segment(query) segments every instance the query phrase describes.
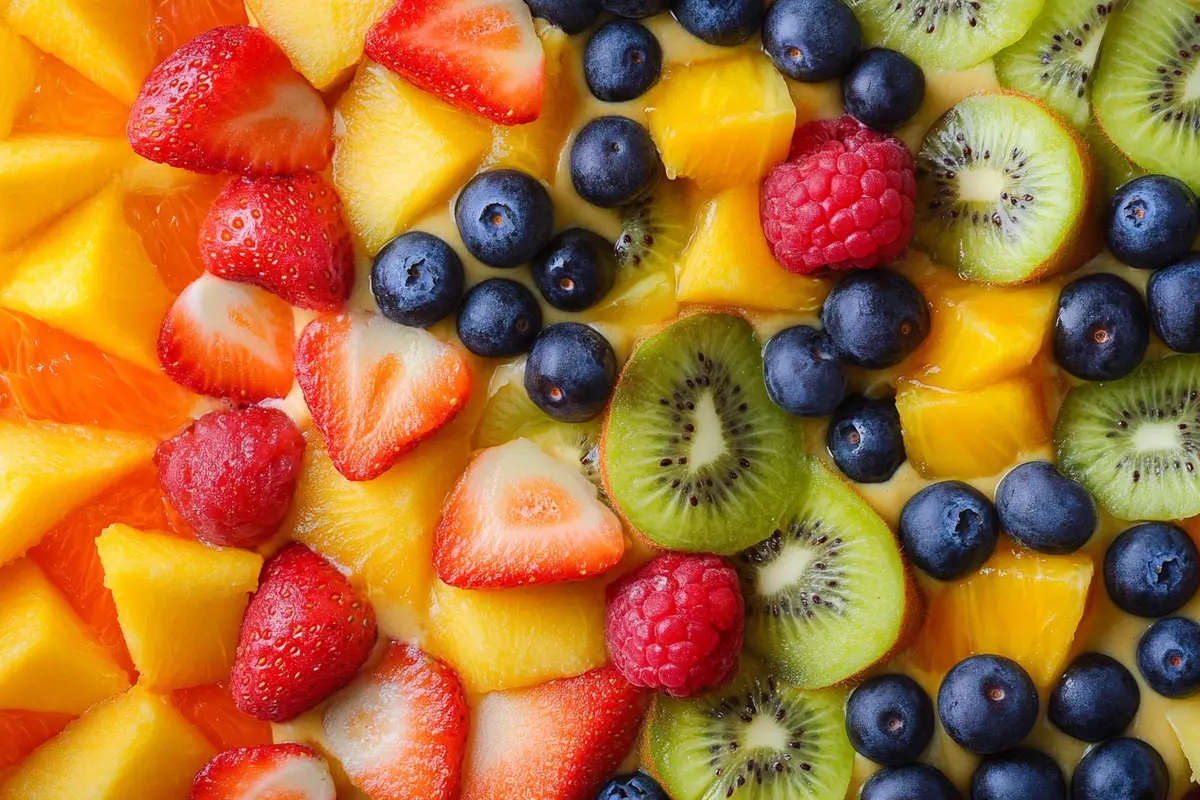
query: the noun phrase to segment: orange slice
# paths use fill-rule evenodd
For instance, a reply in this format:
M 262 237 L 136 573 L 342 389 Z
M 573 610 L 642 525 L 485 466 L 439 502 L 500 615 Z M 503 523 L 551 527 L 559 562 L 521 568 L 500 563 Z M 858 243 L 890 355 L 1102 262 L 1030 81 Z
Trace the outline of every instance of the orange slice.
M 22 761 L 35 749 L 59 733 L 73 718 L 69 715 L 56 713 L 15 710 L 0 710 L 0 771 L 14 766 Z
M 155 0 L 155 22 L 158 47 L 157 60 L 161 61 L 180 46 L 199 34 L 216 27 L 248 23 L 243 0 Z
M 75 70 L 53 56 L 42 53 L 36 70 L 35 89 L 18 112 L 13 127 L 13 133 L 83 134 L 97 136 L 124 136 L 128 117 L 128 108 Z
M 230 179 L 226 176 L 198 176 L 195 181 L 165 192 L 139 191 L 129 193 L 125 199 L 125 219 L 139 234 L 147 254 L 168 288 L 176 295 L 204 271 L 199 249 L 199 234 L 200 228 L 214 200 Z
M 172 702 L 204 735 L 218 750 L 267 744 L 273 742 L 271 725 L 244 714 L 235 706 L 231 692 L 225 683 L 176 690 L 172 694 Z

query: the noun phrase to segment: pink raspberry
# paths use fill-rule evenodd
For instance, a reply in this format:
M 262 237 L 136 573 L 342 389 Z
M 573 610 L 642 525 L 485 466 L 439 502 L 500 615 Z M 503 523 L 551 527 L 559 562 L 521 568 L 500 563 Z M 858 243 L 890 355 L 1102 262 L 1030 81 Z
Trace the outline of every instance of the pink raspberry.
M 675 697 L 689 697 L 728 682 L 736 668 L 743 641 L 744 606 L 736 571 L 726 560 L 718 556 L 669 553 L 655 559 L 637 572 L 609 586 L 606 633 L 611 661 L 630 683 L 641 688 L 663 691 Z
M 764 232 L 775 259 L 792 273 L 811 274 L 825 267 L 837 270 L 877 267 L 894 260 L 905 250 L 911 237 L 916 190 L 913 157 L 901 140 L 870 130 L 849 116 L 806 124 L 795 132 L 790 160 L 774 168 L 763 183 L 760 198 L 760 211 Z

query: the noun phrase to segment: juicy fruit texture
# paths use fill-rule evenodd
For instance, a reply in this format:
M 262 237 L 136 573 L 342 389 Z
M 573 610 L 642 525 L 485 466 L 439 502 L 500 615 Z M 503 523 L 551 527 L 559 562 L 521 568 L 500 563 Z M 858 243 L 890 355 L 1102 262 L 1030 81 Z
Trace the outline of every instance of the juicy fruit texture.
M 1059 296 L 1054 337 L 1054 357 L 1059 366 L 1075 377 L 1093 381 L 1117 379 L 1128 375 L 1144 358 L 1150 339 L 1149 314 L 1141 293 L 1128 282 L 1113 274 L 1094 274 L 1077 279 L 1065 286 Z
M 281 744 L 224 751 L 207 764 L 195 778 L 190 800 L 336 800 L 336 790 L 327 764 L 309 748 L 296 744 Z
M 35 750 L 61 732 L 72 719 L 73 715 L 11 710 L 0 710 L 0 771 L 6 771 L 18 765 Z
M 0 23 L 0 59 L 6 66 L 6 72 L 0 92 L 0 138 L 7 138 L 11 132 L 13 123 L 25 102 L 27 97 L 35 89 L 37 77 L 36 72 L 39 60 L 36 52 L 28 42 Z
M 155 31 L 158 47 L 158 60 L 162 59 L 199 34 L 217 27 L 247 23 L 246 4 L 240 0 L 155 0 Z
M 35 84 L 31 93 L 24 95 L 13 125 L 13 133 L 62 136 L 74 135 L 122 138 L 128 118 L 128 107 L 62 61 L 46 53 L 41 53 L 37 58 Z
M 190 180 L 182 186 L 171 186 L 164 191 L 152 187 L 127 193 L 125 197 L 125 213 L 127 221 L 140 235 L 148 256 L 172 294 L 177 294 L 203 273 L 203 265 L 199 244 L 201 227 L 211 205 L 229 181 L 228 173 L 212 176 L 189 175 Z
M 1013 749 L 1032 732 L 1038 716 L 1039 699 L 1036 687 L 1028 674 L 1020 664 L 1003 656 L 986 654 L 972 656 L 955 665 L 942 680 L 937 697 L 938 712 L 944 729 L 955 743 L 973 753 L 991 755 Z
M 692 179 L 703 187 L 717 189 L 758 181 L 776 164 L 785 158 L 796 120 L 796 112 L 785 81 L 765 56 L 753 51 L 725 59 L 706 61 L 666 70 L 659 84 L 646 96 L 648 127 L 670 178 L 682 177 Z
M 249 0 L 246 5 L 259 26 L 282 48 L 298 71 L 316 87 L 323 90 L 334 85 L 362 59 L 364 39 L 370 26 L 379 19 L 391 4 L 390 0 L 356 0 L 350 4 L 333 0 L 310 0 L 301 5 L 285 0 Z
M 237 709 L 226 681 L 222 683 L 177 690 L 171 693 L 172 704 L 218 749 L 251 747 L 272 743 L 272 729 L 270 724 L 250 717 Z

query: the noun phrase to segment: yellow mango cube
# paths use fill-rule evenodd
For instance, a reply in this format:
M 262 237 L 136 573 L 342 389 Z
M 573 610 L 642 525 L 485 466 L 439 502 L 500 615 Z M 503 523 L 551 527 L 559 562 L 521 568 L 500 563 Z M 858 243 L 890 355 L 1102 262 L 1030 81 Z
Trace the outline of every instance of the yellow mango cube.
M 14 120 L 21 106 L 33 91 L 36 82 L 37 52 L 27 41 L 0 22 L 0 63 L 5 67 L 0 74 L 0 139 L 7 138 L 11 132 Z
M 365 37 L 369 27 L 392 5 L 392 0 L 246 0 L 246 7 L 257 23 L 285 52 L 297 70 L 319 89 L 325 89 L 334 84 L 362 59 Z

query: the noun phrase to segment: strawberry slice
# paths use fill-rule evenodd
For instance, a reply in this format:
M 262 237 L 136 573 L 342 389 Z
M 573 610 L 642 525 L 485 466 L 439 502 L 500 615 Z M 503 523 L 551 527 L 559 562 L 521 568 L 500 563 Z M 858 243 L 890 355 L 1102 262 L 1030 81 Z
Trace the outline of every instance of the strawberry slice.
M 380 315 L 355 311 L 321 316 L 307 324 L 299 339 L 296 352 L 296 376 L 316 427 L 322 432 L 330 459 L 341 474 L 352 481 L 371 480 L 384 472 L 402 455 L 450 421 L 465 406 L 471 387 L 470 367 L 460 350 L 423 330 L 394 324 Z
M 350 234 L 342 216 L 342 204 L 334 188 L 314 172 L 304 172 L 289 176 L 242 178 L 231 181 L 214 201 L 200 230 L 200 251 L 206 270 L 224 279 L 256 284 L 300 308 L 322 311 L 339 310 L 350 293 L 354 278 L 354 261 Z
M 528 6 L 521 0 L 399 0 L 366 34 L 365 54 L 414 84 L 457 107 L 479 114 L 501 125 L 525 124 L 538 118 L 543 105 L 545 60 L 541 42 L 536 34 Z
M 227 750 L 214 757 L 194 778 L 190 800 L 336 800 L 336 789 L 328 766 L 325 761 L 309 748 L 298 744 L 277 744 Z
M 467 709 L 462 686 L 456 674 L 447 665 L 412 646 L 392 641 L 379 662 L 336 695 L 324 711 L 322 721 L 328 750 L 341 764 L 353 785 L 374 800 L 447 800 L 457 797 L 467 730 Z
M 436 533 L 434 561 L 439 578 L 449 585 L 468 589 L 500 588 L 586 579 L 614 567 L 624 555 L 625 545 L 619 518 L 597 498 L 596 488 L 586 477 L 522 438 L 483 451 L 472 461 L 448 500 Z
M 614 667 L 608 666 L 571 678 L 556 680 L 532 688 L 487 694 L 473 710 L 472 728 L 479 733 L 471 737 L 464 766 L 465 779 L 460 800 L 489 800 L 520 797 L 524 800 L 586 800 L 623 762 L 636 738 L 648 700 L 621 676 Z
M 158 343 L 158 356 L 164 371 L 176 382 L 198 393 L 250 403 L 269 398 L 281 398 L 287 395 L 292 385 L 294 330 L 293 310 L 285 301 L 257 287 L 222 280 L 204 273 L 187 287 L 176 299 L 163 322 Z
M 243 24 L 212 29 L 187 42 L 150 72 L 130 112 L 127 135 L 134 152 L 148 159 L 195 172 L 234 171 L 249 175 L 287 174 L 304 169 L 323 169 L 328 163 L 332 145 L 332 118 L 321 95 L 292 66 L 284 52 L 261 30 Z

